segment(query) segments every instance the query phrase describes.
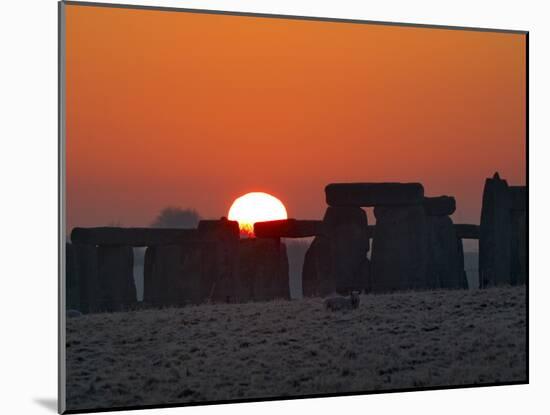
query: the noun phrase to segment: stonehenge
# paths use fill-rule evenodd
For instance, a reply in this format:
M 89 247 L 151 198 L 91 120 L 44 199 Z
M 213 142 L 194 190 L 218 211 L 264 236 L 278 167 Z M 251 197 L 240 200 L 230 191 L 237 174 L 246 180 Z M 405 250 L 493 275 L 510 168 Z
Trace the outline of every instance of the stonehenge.
M 146 267 L 144 264 L 144 302 L 154 306 L 180 306 L 190 304 L 200 304 L 209 298 L 214 281 L 218 273 L 219 268 L 216 242 L 201 240 L 175 245 L 170 245 L 151 247 L 151 254 L 146 254 Z
M 303 295 L 327 297 L 338 294 L 346 296 L 356 292 L 381 293 L 403 290 L 456 289 L 469 289 L 464 266 L 463 239 L 479 240 L 479 288 L 505 284 L 525 284 L 527 280 L 527 187 L 511 186 L 496 173 L 493 177 L 486 179 L 483 194 L 480 224 L 454 224 L 450 216 L 457 210 L 455 198 L 447 195 L 427 197 L 421 183 L 331 183 L 325 189 L 327 206 L 322 220 L 285 219 L 254 224 L 254 238 L 241 238 L 238 223 L 224 218 L 217 220 L 201 220 L 195 229 L 126 228 L 105 227 L 91 228 L 74 228 L 65 249 L 66 301 L 67 309 L 88 313 L 131 309 L 138 303 L 133 275 L 133 247 L 145 247 L 143 304 L 155 307 L 176 306 L 214 302 L 230 303 L 290 299 L 288 258 L 283 238 L 313 238 L 304 258 L 302 273 Z M 369 224 L 364 207 L 373 207 L 375 223 Z
M 462 239 L 479 239 L 480 232 L 479 229 L 479 225 L 465 224 L 455 224 L 454 226 L 457 238 Z
M 238 276 L 234 286 L 237 292 L 234 295 L 236 301 L 265 301 L 275 299 L 290 299 L 289 276 L 289 267 L 287 254 L 285 245 L 275 238 L 249 238 L 240 241 L 238 255 Z
M 376 222 L 373 232 L 372 253 L 370 262 L 366 257 L 367 248 L 364 252 L 360 262 L 357 256 L 352 266 L 362 270 L 363 284 L 362 288 L 372 292 L 389 292 L 399 290 L 433 288 L 437 286 L 436 281 L 429 277 L 430 261 L 430 228 L 425 208 L 430 209 L 437 213 L 447 214 L 454 210 L 454 198 L 425 198 L 423 185 L 419 183 L 344 183 L 327 185 L 325 189 L 327 205 L 360 209 L 364 207 L 374 207 Z M 351 256 L 347 254 L 348 262 L 351 261 Z
M 97 249 L 97 267 L 99 290 L 98 306 L 100 311 L 119 311 L 129 308 L 137 302 L 136 291 L 133 275 L 133 250 L 130 246 L 107 245 L 99 245 Z
M 527 188 L 523 186 L 509 186 L 506 180 L 501 179 L 497 171 L 492 178 L 487 178 L 484 185 L 479 237 L 479 278 L 480 288 L 511 284 L 522 284 L 526 282 L 527 266 L 526 238 L 527 226 Z
M 136 289 L 133 276 L 133 247 L 146 246 L 144 262 L 144 286 L 143 303 L 153 307 L 176 306 L 198 304 L 209 301 L 222 302 L 260 301 L 280 298 L 289 299 L 288 260 L 285 247 L 278 238 L 257 238 L 253 240 L 240 240 L 238 223 L 224 218 L 218 220 L 202 220 L 196 229 L 110 228 L 75 228 L 71 235 L 72 243 L 66 243 L 66 256 L 67 306 L 84 312 L 119 311 L 130 309 L 137 304 Z
M 74 243 L 69 247 L 66 243 L 67 251 L 72 251 L 74 266 L 68 267 L 66 271 L 76 273 L 72 275 L 67 274 L 67 281 L 79 281 L 67 286 L 67 297 L 75 301 L 72 308 L 76 308 L 85 313 L 100 311 L 99 299 L 100 297 L 100 289 L 98 269 L 98 262 L 97 247 L 93 245 Z
M 196 238 L 198 231 L 195 229 L 175 229 L 133 228 L 97 227 L 95 228 L 77 228 L 72 229 L 71 236 L 71 242 L 92 245 L 112 245 L 140 247 L 162 245 L 172 245 L 184 242 Z
M 412 205 L 422 203 L 424 192 L 423 186 L 419 183 L 338 183 L 327 185 L 325 189 L 326 201 L 329 206 L 358 206 L 363 207 Z
M 211 301 L 222 302 L 231 299 L 235 300 L 239 298 L 238 291 L 236 291 L 236 281 L 238 277 L 238 263 L 235 259 L 238 255 L 240 236 L 240 232 L 238 223 L 234 221 L 230 221 L 223 218 L 220 220 L 203 220 L 199 222 L 198 229 L 202 239 L 210 243 L 212 248 L 208 249 L 210 261 L 210 269 L 207 280 L 203 284 L 206 288 L 203 297 Z
M 430 250 L 429 243 L 429 229 L 428 220 L 421 203 L 413 205 L 393 206 L 375 206 L 374 211 L 376 221 L 371 262 L 371 292 L 390 292 L 400 290 L 435 288 L 435 282 L 428 279 L 429 254 Z
M 259 222 L 254 225 L 254 232 L 256 237 L 265 238 L 279 238 L 283 237 L 290 238 L 300 238 L 320 235 L 324 233 L 324 225 L 323 221 L 309 220 L 283 219 L 285 220 L 277 220 L 266 222 Z
M 426 209 L 426 204 L 424 204 L 429 230 L 429 266 L 428 270 L 429 274 L 429 279 L 436 288 L 445 288 L 449 289 L 458 288 L 468 288 L 468 284 L 466 274 L 464 268 L 464 261 L 462 241 L 457 235 L 456 228 L 448 215 L 454 212 L 455 208 L 455 203 L 454 198 L 445 197 L 452 209 L 436 209 L 430 208 Z
M 323 221 L 322 233 L 317 234 L 305 256 L 302 276 L 304 296 L 323 296 L 333 293 L 349 294 L 351 290 L 361 290 L 366 287 L 368 278 L 367 253 L 369 249 L 369 245 L 367 216 L 361 208 L 355 207 L 334 207 L 328 206 Z
M 426 215 L 431 216 L 447 216 L 451 215 L 455 212 L 456 208 L 456 202 L 454 197 L 446 196 L 440 196 L 438 197 L 425 197 L 423 201 L 423 205 Z

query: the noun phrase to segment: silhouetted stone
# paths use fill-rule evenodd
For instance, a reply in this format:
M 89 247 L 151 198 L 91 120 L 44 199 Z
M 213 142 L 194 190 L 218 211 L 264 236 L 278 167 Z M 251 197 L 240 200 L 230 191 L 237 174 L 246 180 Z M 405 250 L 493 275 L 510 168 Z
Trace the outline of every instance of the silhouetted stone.
M 424 191 L 423 186 L 419 183 L 338 183 L 336 184 L 330 184 L 325 187 L 326 199 L 327 204 L 331 206 L 354 206 L 358 207 L 381 206 L 410 205 L 422 203 L 424 198 Z
M 527 190 L 526 186 L 509 186 L 510 202 L 510 209 L 516 211 L 526 211 L 527 207 Z
M 446 196 L 441 196 L 437 197 L 425 197 L 423 203 L 425 211 L 428 216 L 444 216 L 451 215 L 455 212 L 456 208 L 456 203 L 454 197 Z
M 305 254 L 302 275 L 302 284 L 303 296 L 307 297 L 320 296 L 325 296 L 334 293 L 336 290 L 334 276 L 331 271 L 331 247 L 328 237 L 324 236 L 318 236 L 313 240 Z
M 286 246 L 274 238 L 250 238 L 239 241 L 239 274 L 233 290 L 231 301 L 241 302 L 246 301 L 265 301 L 277 299 L 290 299 L 289 276 L 289 267 Z
M 239 240 L 240 234 L 239 225 L 237 221 L 231 221 L 224 218 L 218 220 L 201 220 L 198 225 L 197 231 L 202 239 L 213 240 L 223 240 L 227 241 L 231 240 L 235 241 Z
M 360 277 L 363 284 L 363 288 L 366 293 L 367 291 L 367 293 L 372 291 L 371 268 L 371 263 L 369 259 L 365 258 L 360 267 Z
M 457 237 L 457 243 L 459 254 L 459 264 L 462 264 L 462 272 L 463 276 L 461 277 L 464 282 L 464 287 L 465 289 L 470 288 L 474 288 L 470 286 L 465 268 L 465 259 L 464 254 L 463 243 L 462 239 Z M 476 286 L 477 289 L 480 286 Z
M 211 275 L 204 277 L 212 281 L 212 284 L 205 293 L 205 299 L 216 302 L 225 302 L 235 297 L 235 282 L 238 277 L 238 254 L 240 234 L 239 226 L 238 222 L 228 220 L 224 218 L 220 220 L 199 221 L 198 229 L 202 240 L 208 241 L 212 243 L 212 247 L 209 252 L 211 264 L 210 271 Z
M 151 246 L 146 248 L 144 256 L 144 283 L 143 298 L 143 302 L 147 304 L 153 304 L 154 298 L 153 290 L 154 290 L 153 278 L 154 266 L 156 255 L 156 246 Z
M 368 225 L 367 228 L 367 236 L 369 239 L 373 239 L 374 238 L 375 230 L 375 225 Z
M 299 238 L 315 236 L 323 234 L 324 230 L 323 222 L 316 220 L 307 220 L 286 219 L 282 220 L 278 220 L 254 223 L 254 233 L 256 237 L 263 238 L 283 237 L 290 238 Z
M 467 288 L 467 281 L 464 269 L 464 261 L 461 242 L 457 237 L 452 220 L 447 216 L 427 216 L 427 222 L 429 229 L 429 246 L 430 250 L 429 263 L 429 274 L 430 286 L 434 285 L 437 288 L 454 289 L 463 288 Z
M 134 305 L 137 301 L 136 291 L 133 274 L 133 248 L 126 246 L 99 246 L 97 249 L 98 261 L 98 268 L 100 291 L 99 304 L 101 311 L 118 311 L 125 310 Z
M 425 212 L 422 205 L 402 207 L 375 207 L 374 213 L 377 220 L 371 259 L 371 279 L 373 292 L 389 292 L 399 290 L 434 288 L 435 284 L 428 277 L 429 255 L 429 229 Z
M 84 313 L 88 313 L 100 311 L 100 306 L 99 302 L 100 294 L 100 289 L 98 269 L 98 264 L 97 247 L 93 245 L 88 245 L 73 243 L 71 248 L 74 261 L 78 283 L 79 298 L 80 304 L 79 310 Z
M 527 281 L 527 264 L 528 260 L 527 245 L 527 213 L 525 210 L 522 215 L 518 218 L 518 231 L 519 271 L 517 279 L 518 284 L 525 284 Z
M 512 223 L 510 205 L 510 195 L 507 182 L 501 179 L 496 172 L 492 179 L 486 179 L 484 188 L 480 226 L 479 259 L 479 265 L 480 287 L 494 286 L 511 283 L 511 249 Z
M 329 238 L 331 245 L 332 271 L 334 273 L 336 292 L 346 295 L 352 290 L 362 290 L 366 283 L 362 280 L 361 267 L 366 257 L 369 247 L 369 241 L 367 233 L 367 227 L 368 225 L 366 213 L 360 208 L 352 207 L 328 207 L 323 220 L 326 228 L 326 233 Z
M 462 239 L 479 239 L 480 228 L 479 225 L 467 224 L 455 224 L 454 226 L 457 238 Z
M 360 207 L 328 207 L 323 220 L 326 235 L 316 237 L 306 253 L 303 271 L 303 290 L 304 296 L 324 296 L 336 292 L 347 295 L 351 290 L 361 290 L 365 288 L 366 282 L 362 266 L 365 260 L 369 247 L 367 215 Z
M 71 243 L 65 243 L 65 271 L 66 305 L 66 309 L 80 309 L 80 295 L 81 289 L 78 275 L 75 255 L 73 247 Z
M 168 245 L 158 246 L 147 250 L 144 269 L 145 285 L 144 300 L 155 306 L 173 306 L 191 304 L 198 304 L 204 302 L 208 299 L 218 272 L 218 262 L 216 258 L 217 243 L 207 241 L 191 241 L 176 245 Z
M 74 228 L 71 234 L 71 239 L 73 243 L 77 243 L 95 245 L 115 245 L 137 247 L 142 246 L 169 245 L 181 243 L 192 240 L 197 240 L 199 232 L 195 229 L 176 229 L 154 228 L 131 228 L 109 227 L 98 227 L 96 228 Z
M 526 283 L 527 273 L 527 253 L 526 230 L 526 211 L 518 210 L 513 210 L 511 213 L 512 226 L 511 233 L 511 284 L 515 285 L 524 284 Z

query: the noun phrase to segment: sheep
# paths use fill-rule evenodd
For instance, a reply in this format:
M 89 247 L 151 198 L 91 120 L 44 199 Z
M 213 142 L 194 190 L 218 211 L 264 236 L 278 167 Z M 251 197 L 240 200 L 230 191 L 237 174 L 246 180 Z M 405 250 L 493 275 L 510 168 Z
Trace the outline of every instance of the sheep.
M 358 308 L 360 301 L 359 292 L 352 291 L 349 298 L 345 297 L 332 297 L 328 298 L 324 301 L 324 305 L 326 309 L 331 311 L 350 310 Z
M 78 317 L 82 316 L 82 314 L 79 310 L 73 309 L 68 309 L 66 313 L 67 318 L 71 318 Z

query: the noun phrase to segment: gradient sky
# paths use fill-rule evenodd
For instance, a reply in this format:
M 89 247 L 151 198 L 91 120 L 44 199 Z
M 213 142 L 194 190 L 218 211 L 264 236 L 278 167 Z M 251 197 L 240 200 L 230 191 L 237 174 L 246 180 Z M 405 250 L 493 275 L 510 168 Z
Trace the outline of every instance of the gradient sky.
M 485 178 L 497 171 L 512 184 L 525 184 L 526 156 L 525 80 L 526 36 L 517 34 L 278 19 L 69 5 L 66 9 L 66 112 L 67 226 L 102 226 L 115 222 L 127 226 L 148 226 L 163 206 L 195 207 L 204 218 L 226 216 L 233 199 L 249 191 L 270 192 L 285 203 L 290 217 L 320 219 L 325 211 L 324 186 L 330 182 L 369 181 L 418 181 L 424 184 L 426 195 L 450 194 L 458 199 L 454 222 L 479 223 L 482 190 Z

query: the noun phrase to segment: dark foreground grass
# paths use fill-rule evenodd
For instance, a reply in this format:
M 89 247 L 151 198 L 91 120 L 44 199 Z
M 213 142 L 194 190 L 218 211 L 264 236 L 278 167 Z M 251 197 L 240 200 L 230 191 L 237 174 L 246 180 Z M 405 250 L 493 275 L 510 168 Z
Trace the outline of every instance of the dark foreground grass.
M 325 310 L 321 299 L 310 299 L 261 303 L 211 305 L 83 316 L 67 320 L 67 409 L 87 409 L 117 406 L 152 405 L 238 399 L 255 399 L 285 396 L 374 391 L 393 389 L 526 381 L 526 287 L 504 287 L 492 289 L 469 291 L 432 291 L 362 296 L 359 309 L 346 312 L 332 312 Z

